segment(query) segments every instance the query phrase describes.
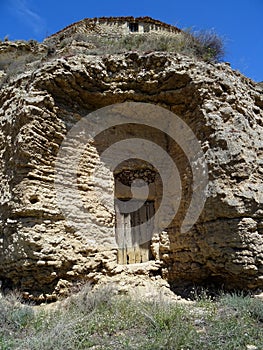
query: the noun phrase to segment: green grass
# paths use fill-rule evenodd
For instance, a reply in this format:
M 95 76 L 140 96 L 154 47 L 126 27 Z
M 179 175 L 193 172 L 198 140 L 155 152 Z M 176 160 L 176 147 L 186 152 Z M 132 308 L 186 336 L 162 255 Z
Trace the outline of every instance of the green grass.
M 0 349 L 42 350 L 99 349 L 135 349 L 152 350 L 156 349 L 193 350 L 205 349 L 236 350 L 246 350 L 252 345 L 259 350 L 263 349 L 263 302 L 251 297 L 234 294 L 223 294 L 215 302 L 204 294 L 193 303 L 183 304 L 161 300 L 151 301 L 134 300 L 126 296 L 117 295 L 113 288 L 109 287 L 102 288 L 97 291 L 92 291 L 87 285 L 80 293 L 59 304 L 55 308 L 51 305 L 43 307 L 22 304 L 16 296 L 7 296 L 0 299 Z

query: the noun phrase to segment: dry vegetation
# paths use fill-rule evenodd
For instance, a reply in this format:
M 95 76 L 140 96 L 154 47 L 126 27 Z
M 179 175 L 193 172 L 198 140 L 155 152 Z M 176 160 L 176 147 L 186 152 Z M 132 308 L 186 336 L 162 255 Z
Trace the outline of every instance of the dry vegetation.
M 218 62 L 224 57 L 224 45 L 223 41 L 217 34 L 212 31 L 206 31 L 195 33 L 189 31 L 185 31 L 175 36 L 158 34 L 135 34 L 118 37 L 105 37 L 92 34 L 86 35 L 77 33 L 58 42 L 54 38 L 49 39 L 42 44 L 32 41 L 27 42 L 23 41 L 11 42 L 7 41 L 0 43 L 0 87 L 7 83 L 14 77 L 27 71 L 33 72 L 41 66 L 43 62 L 62 57 L 66 54 L 77 55 L 80 53 L 87 55 L 107 55 L 124 53 L 128 51 L 136 51 L 141 53 L 156 52 L 180 53 L 191 57 L 209 62 Z M 17 51 L 15 55 L 14 48 L 10 55 L 5 53 L 10 43 L 16 45 L 17 43 Z
M 78 295 L 73 296 L 56 307 L 50 306 L 41 307 L 21 304 L 17 295 L 12 294 L 0 299 L 0 349 L 40 350 L 101 349 L 109 350 L 122 349 L 135 349 L 152 350 L 156 349 L 191 350 L 211 349 L 232 350 L 262 349 L 263 329 L 263 305 L 262 301 L 248 296 L 224 294 L 213 300 L 204 293 L 196 299 L 194 303 L 185 304 L 172 302 L 166 302 L 161 298 L 155 301 L 132 300 L 127 296 L 118 295 L 113 287 L 108 286 L 93 292 L 89 286 L 85 286 Z
M 121 53 L 133 50 L 140 52 L 157 51 L 179 53 L 200 59 L 210 62 L 218 62 L 224 57 L 224 44 L 222 39 L 213 31 L 209 31 L 193 32 L 188 30 L 176 35 L 154 34 L 137 34 L 127 35 L 120 37 L 101 37 L 95 34 L 91 35 L 75 34 L 68 38 L 63 39 L 60 43 L 53 42 L 53 47 L 63 48 L 72 45 L 73 42 L 85 42 L 91 45 L 92 49 L 87 49 L 86 54 L 112 54 Z

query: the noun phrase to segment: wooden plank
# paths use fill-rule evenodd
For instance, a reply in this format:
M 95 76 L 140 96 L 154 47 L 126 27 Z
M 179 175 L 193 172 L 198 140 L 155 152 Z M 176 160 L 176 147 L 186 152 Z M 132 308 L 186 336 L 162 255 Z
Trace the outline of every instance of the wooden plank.
M 132 226 L 133 222 L 133 218 L 132 220 L 133 213 L 129 214 L 129 236 L 127 242 L 128 255 L 129 259 L 129 264 L 132 264 L 136 263 L 135 251 L 134 247 L 133 238 L 133 228 Z
M 117 244 L 119 247 L 117 256 L 117 260 L 119 264 L 127 264 L 126 241 L 126 237 L 125 239 L 126 233 L 125 234 L 126 226 L 126 219 L 124 214 L 120 213 L 119 209 L 116 205 L 115 209 L 116 215 L 116 240 Z
M 128 263 L 131 264 L 132 264 L 136 263 L 136 260 L 134 247 L 129 247 L 131 248 L 127 248 Z
M 118 246 L 117 257 L 117 261 L 119 264 L 123 264 L 123 224 L 123 219 L 122 214 L 121 214 L 117 205 L 115 205 L 116 221 L 116 227 L 115 231 L 116 237 L 116 242 Z
M 135 261 L 136 263 L 140 263 L 141 261 L 141 253 L 139 245 L 140 239 L 140 209 L 134 213 L 133 214 L 134 219 L 133 222 L 134 227 L 133 228 L 133 241 L 135 253 Z
M 124 260 L 123 256 L 124 252 L 123 249 L 119 248 L 117 252 L 117 260 L 118 264 L 124 264 Z
M 139 225 L 143 225 L 146 221 L 146 211 L 147 201 L 140 209 Z M 140 248 L 141 262 L 145 262 L 146 257 L 145 256 L 145 252 L 143 248 L 144 243 L 141 243 L 140 246 Z M 144 242 L 146 238 L 146 232 L 145 228 L 142 230 L 140 230 L 140 242 Z M 144 227 L 146 227 L 145 224 Z
M 154 212 L 154 203 L 152 202 L 146 202 L 145 205 L 145 210 L 143 219 L 146 227 L 145 238 L 143 241 L 146 239 L 147 239 L 147 241 L 141 245 L 142 257 L 142 261 L 144 262 L 149 261 L 150 257 L 150 247 L 151 243 L 148 239 L 152 236 L 153 225 L 152 222 L 149 221 L 152 216 Z

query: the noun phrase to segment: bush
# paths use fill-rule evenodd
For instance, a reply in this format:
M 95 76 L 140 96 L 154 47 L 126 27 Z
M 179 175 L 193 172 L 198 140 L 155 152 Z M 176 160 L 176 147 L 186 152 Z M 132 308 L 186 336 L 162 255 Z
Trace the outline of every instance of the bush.
M 206 61 L 220 61 L 223 57 L 225 53 L 224 47 L 224 43 L 222 38 L 212 30 L 206 30 L 208 31 L 203 31 L 192 33 L 193 37 L 196 44 L 196 52 L 197 56 L 205 60 Z

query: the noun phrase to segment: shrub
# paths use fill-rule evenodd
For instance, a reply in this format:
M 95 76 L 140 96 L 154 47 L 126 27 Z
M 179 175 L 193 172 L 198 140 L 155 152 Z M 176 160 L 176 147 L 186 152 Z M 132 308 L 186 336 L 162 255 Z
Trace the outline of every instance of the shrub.
M 216 33 L 212 30 L 203 30 L 203 31 L 192 33 L 193 37 L 196 44 L 196 52 L 197 56 L 205 60 L 206 61 L 220 61 L 223 57 L 225 53 L 223 39 Z

